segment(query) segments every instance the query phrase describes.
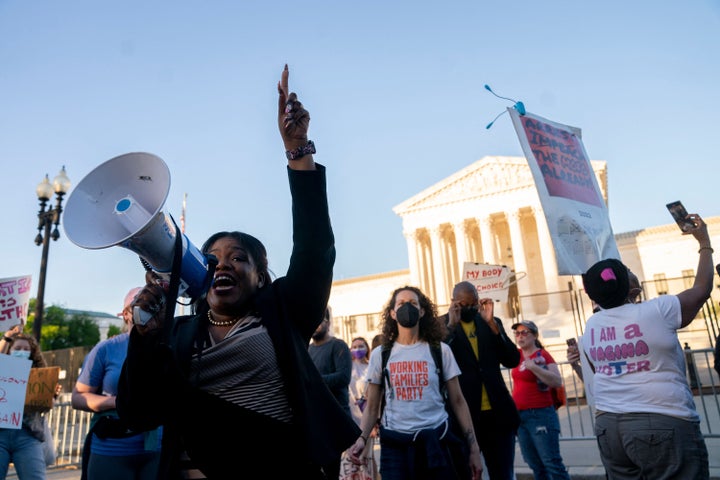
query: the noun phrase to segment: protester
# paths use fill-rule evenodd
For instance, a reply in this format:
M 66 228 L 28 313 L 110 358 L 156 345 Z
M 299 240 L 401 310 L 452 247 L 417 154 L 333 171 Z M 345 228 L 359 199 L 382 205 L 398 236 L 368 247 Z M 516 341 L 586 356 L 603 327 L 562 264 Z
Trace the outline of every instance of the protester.
M 713 367 L 720 376 L 720 335 L 718 335 L 715 340 L 715 345 L 713 355 Z M 718 274 L 720 277 L 720 264 L 717 264 L 715 267 Z
M 491 480 L 514 480 L 515 437 L 519 421 L 518 413 L 499 367 L 513 368 L 518 365 L 520 356 L 515 343 L 507 336 L 500 319 L 494 316 L 494 301 L 486 298 L 480 300 L 477 290 L 472 283 L 464 281 L 455 285 L 448 313 L 440 318 L 448 327 L 448 335 L 445 340 L 450 346 L 461 371 L 459 383 L 468 404 L 479 446 L 483 455 L 488 475 Z
M 594 409 L 594 397 L 592 391 L 592 382 L 593 374 L 586 362 L 582 362 L 580 351 L 577 341 L 573 343 L 569 343 L 566 352 L 567 360 L 574 372 L 584 383 L 588 405 Z M 643 291 L 638 278 L 632 271 L 628 270 L 629 282 L 629 286 L 628 303 L 637 303 L 641 301 L 640 297 Z M 597 312 L 602 307 L 596 306 L 593 313 Z
M 350 450 L 350 459 L 360 465 L 370 433 L 379 418 L 380 424 L 380 475 L 383 480 L 442 479 L 458 478 L 456 471 L 472 471 L 472 478 L 479 479 L 482 472 L 482 461 L 469 410 L 458 381 L 460 371 L 449 347 L 442 342 L 446 332 L 445 326 L 436 318 L 436 307 L 429 298 L 416 287 L 404 286 L 394 291 L 382 314 L 382 330 L 385 340 L 383 346 L 372 351 L 368 371 L 367 402 L 361 422 L 362 433 Z M 463 448 L 469 453 L 465 460 L 468 465 L 453 465 L 453 456 L 449 450 L 456 447 Z M 462 438 L 456 437 L 450 429 L 446 400 L 461 428 Z M 438 365 L 432 352 L 433 347 L 440 351 L 442 365 Z M 382 367 L 383 351 L 390 351 L 386 367 Z M 447 401 L 443 395 L 443 384 L 447 394 Z M 442 370 L 443 378 L 438 377 Z
M 314 146 L 307 138 L 309 115 L 294 93 L 288 94 L 288 70 L 285 66 L 279 85 L 278 124 L 287 154 L 293 219 L 293 248 L 287 275 L 271 280 L 266 249 L 258 239 L 244 232 L 220 232 L 211 236 L 200 250 L 217 258 L 213 282 L 206 296 L 193 302 L 193 315 L 177 318 L 171 339 L 164 338 L 165 307 L 173 304 L 174 298 L 164 301 L 166 289 L 149 271 L 147 284 L 133 304 L 140 310 L 157 313 L 146 325 L 136 325 L 131 332 L 127 358 L 121 375 L 117 405 L 120 417 L 135 429 L 163 426 L 163 453 L 160 478 L 179 478 L 181 468 L 179 457 L 188 458 L 183 469 L 212 478 L 295 478 L 322 479 L 321 466 L 337 458 L 357 437 L 359 430 L 325 386 L 306 349 L 311 336 L 321 321 L 329 298 L 335 254 L 334 239 L 328 212 L 325 167 L 313 161 Z M 218 182 L 232 174 L 235 188 L 241 188 L 253 172 L 239 169 L 235 172 L 219 172 Z M 225 215 L 228 208 L 214 213 Z
M 513 388 L 512 395 L 519 412 L 520 420 L 517 436 L 523 458 L 532 471 L 535 479 L 562 480 L 571 480 L 561 456 L 559 442 L 560 430 L 559 418 L 554 406 L 550 388 L 562 386 L 562 378 L 557 364 L 550 353 L 545 350 L 539 339 L 539 330 L 534 322 L 526 320 L 512 325 L 522 360 L 512 371 Z
M 19 480 L 46 480 L 46 460 L 44 446 L 44 442 L 53 440 L 46 437 L 46 421 L 44 413 L 26 405 L 23 411 L 22 425 L 20 429 L 0 428 L 0 478 L 5 479 L 11 462 Z M 5 333 L 0 344 L 0 353 L 10 356 L 32 360 L 31 368 L 41 368 L 47 365 L 36 339 L 31 335 L 23 333 L 23 325 L 16 325 Z M 56 389 L 56 394 L 60 391 Z
M 351 379 L 349 387 L 349 403 L 352 416 L 356 423 L 360 425 L 361 420 L 366 401 L 365 392 L 367 384 L 366 377 L 369 362 L 370 348 L 364 337 L 354 337 L 351 342 L 350 350 L 352 357 L 352 370 Z
M 349 390 L 350 410 L 354 421 L 360 426 L 364 409 L 366 404 L 367 374 L 370 353 L 371 349 L 367 341 L 364 337 L 356 337 L 351 340 L 350 350 L 352 357 L 352 375 Z M 365 451 L 363 452 L 362 457 L 371 458 L 375 461 L 369 462 L 369 472 L 373 479 L 378 478 L 378 472 L 377 465 L 380 458 L 375 458 L 374 446 L 378 433 L 378 429 L 374 427 L 368 439 Z
M 718 374 L 719 376 L 720 374 L 720 336 L 719 334 L 715 341 L 715 345 L 713 355 L 713 367 Z
M 89 480 L 111 480 L 116 479 L 153 480 L 157 479 L 160 456 L 161 427 L 148 432 L 129 432 L 119 419 L 116 410 L 116 400 L 121 369 L 126 357 L 129 340 L 129 331 L 133 328 L 131 304 L 142 288 L 138 287 L 130 290 L 124 298 L 123 311 L 117 315 L 124 317 L 123 332 L 96 344 L 85 358 L 77 381 L 73 389 L 71 400 L 73 408 L 95 413 L 92 418 L 83 449 L 82 478 Z
M 313 334 L 311 343 L 308 347 L 308 351 L 313 362 L 322 376 L 323 380 L 347 415 L 351 417 L 351 409 L 349 403 L 349 391 L 352 372 L 352 359 L 349 348 L 345 341 L 330 334 L 331 318 L 331 312 L 329 306 L 325 311 L 322 321 Z M 336 459 L 322 466 L 324 473 L 328 478 L 337 479 L 340 472 L 341 453 Z
M 675 295 L 664 295 L 636 304 L 628 302 L 629 276 L 627 267 L 618 259 L 605 259 L 594 264 L 582 277 L 586 294 L 602 308 L 589 318 L 581 342 L 581 349 L 595 372 L 593 379 L 596 409 L 595 430 L 601 457 L 609 478 L 705 479 L 709 477 L 708 453 L 700 427 L 700 420 L 686 376 L 685 356 L 678 339 L 677 330 L 689 326 L 709 297 L 713 287 L 712 249 L 706 224 L 698 214 L 691 214 L 686 217 L 696 225 L 683 234 L 692 234 L 699 244 L 699 259 L 693 286 Z

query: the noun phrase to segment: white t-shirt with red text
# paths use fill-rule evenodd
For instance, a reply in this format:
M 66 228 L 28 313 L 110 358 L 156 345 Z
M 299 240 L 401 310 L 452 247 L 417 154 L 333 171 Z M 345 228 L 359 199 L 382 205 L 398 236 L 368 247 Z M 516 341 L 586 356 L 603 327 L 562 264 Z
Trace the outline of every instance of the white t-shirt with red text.
M 410 345 L 403 345 L 394 342 L 388 361 L 387 367 L 392 388 L 386 388 L 381 370 L 382 358 L 382 347 L 375 348 L 371 353 L 367 374 L 368 383 L 379 384 L 384 389 L 385 405 L 381 418 L 382 425 L 388 429 L 404 433 L 413 433 L 419 430 L 438 427 L 448 418 L 440 390 L 436 367 L 428 343 L 420 342 Z M 441 347 L 443 366 L 443 373 L 446 381 L 457 376 L 461 373 L 449 346 L 442 342 Z

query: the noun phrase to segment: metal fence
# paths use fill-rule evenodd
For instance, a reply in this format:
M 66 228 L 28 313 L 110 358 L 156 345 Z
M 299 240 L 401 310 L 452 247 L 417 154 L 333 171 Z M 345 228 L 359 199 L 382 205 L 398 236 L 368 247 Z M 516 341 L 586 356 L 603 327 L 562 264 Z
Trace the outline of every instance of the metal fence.
M 713 367 L 713 349 L 686 350 L 688 384 L 690 385 L 701 421 L 701 430 L 705 438 L 720 438 L 720 377 Z M 561 428 L 561 440 L 585 440 L 594 438 L 594 418 L 584 392 L 584 383 L 575 373 L 567 361 L 557 361 L 567 394 L 567 405 L 558 410 Z M 503 369 L 504 378 L 509 389 L 512 389 L 511 369 Z
M 60 400 L 55 402 L 55 406 L 46 417 L 53 435 L 53 440 L 57 456 L 55 466 L 82 465 L 82 451 L 86 435 L 89 429 L 89 423 L 93 413 L 73 409 L 70 402 L 70 394 L 63 394 Z
M 706 438 L 720 438 L 720 377 L 713 368 L 713 349 L 698 349 L 685 352 L 688 363 L 688 382 L 693 391 L 697 409 L 701 418 L 701 430 Z M 56 466 L 81 465 L 82 449 L 92 413 L 72 409 L 70 402 L 70 395 L 67 393 L 62 395 L 54 408 L 49 414 L 48 419 L 53 434 L 57 455 Z M 561 428 L 561 440 L 566 441 L 593 439 L 594 420 L 585 396 L 583 383 L 566 361 L 558 362 L 567 392 L 567 405 L 558 410 Z M 509 369 L 503 369 L 503 375 L 510 390 L 512 383 Z

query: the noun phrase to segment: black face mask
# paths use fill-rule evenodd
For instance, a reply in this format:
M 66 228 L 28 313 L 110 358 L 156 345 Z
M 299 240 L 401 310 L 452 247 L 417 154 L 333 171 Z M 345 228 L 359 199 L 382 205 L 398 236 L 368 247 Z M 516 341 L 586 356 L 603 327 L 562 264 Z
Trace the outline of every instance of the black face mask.
M 460 315 L 461 317 L 461 321 L 466 322 L 464 323 L 469 323 L 473 321 L 477 313 L 477 306 L 462 306 Z
M 396 315 L 398 323 L 402 326 L 407 328 L 411 328 L 415 326 L 418 322 L 420 317 L 419 309 L 410 303 L 405 303 L 396 310 Z

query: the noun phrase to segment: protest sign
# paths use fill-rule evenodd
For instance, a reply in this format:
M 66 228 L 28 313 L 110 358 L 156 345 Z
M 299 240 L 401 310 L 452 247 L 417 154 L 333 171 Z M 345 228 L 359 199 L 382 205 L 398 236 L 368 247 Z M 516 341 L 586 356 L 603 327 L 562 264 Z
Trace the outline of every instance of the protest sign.
M 0 428 L 19 429 L 22 427 L 22 420 L 29 374 L 31 369 L 32 361 L 4 354 L 0 354 Z
M 471 262 L 464 262 L 463 269 L 462 280 L 472 283 L 476 288 L 480 298 L 490 298 L 497 302 L 507 302 L 508 294 L 508 288 L 514 276 L 507 266 L 501 265 L 484 264 Z
M 581 129 L 550 121 L 527 112 L 523 115 L 513 108 L 508 109 L 534 179 L 554 248 L 559 275 L 576 275 L 584 273 L 596 262 L 603 259 L 620 257 L 609 220 L 608 212 L 590 161 L 581 140 Z
M 36 411 L 48 411 L 53 408 L 55 391 L 58 381 L 60 370 L 59 365 L 50 367 L 32 368 L 28 379 L 25 406 L 31 410 Z
M 0 331 L 6 331 L 17 325 L 26 323 L 28 310 L 32 277 L 29 275 L 24 276 L 4 278 L 0 279 Z

